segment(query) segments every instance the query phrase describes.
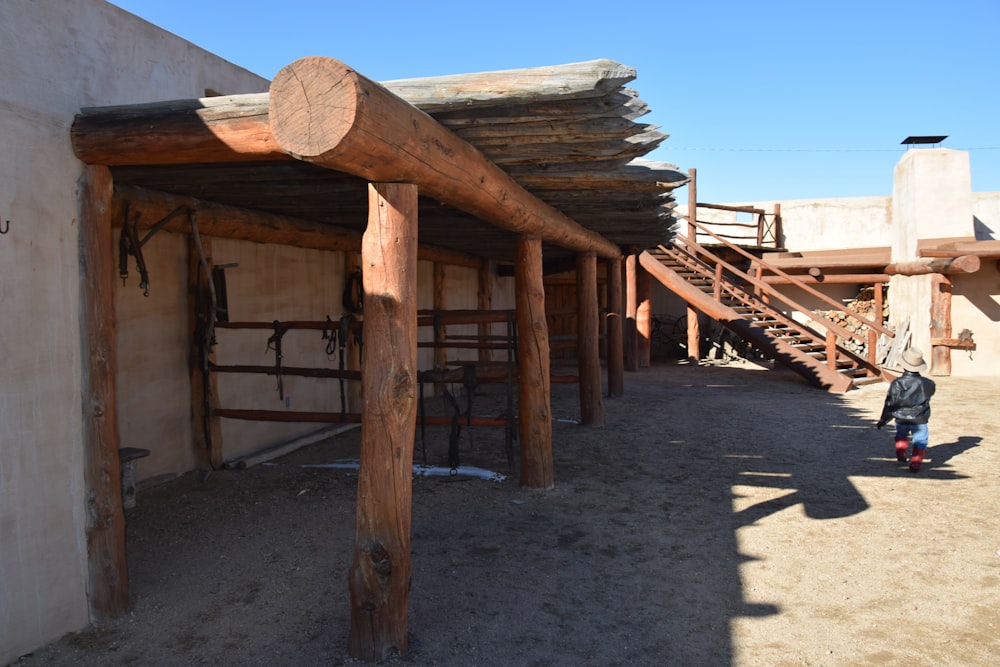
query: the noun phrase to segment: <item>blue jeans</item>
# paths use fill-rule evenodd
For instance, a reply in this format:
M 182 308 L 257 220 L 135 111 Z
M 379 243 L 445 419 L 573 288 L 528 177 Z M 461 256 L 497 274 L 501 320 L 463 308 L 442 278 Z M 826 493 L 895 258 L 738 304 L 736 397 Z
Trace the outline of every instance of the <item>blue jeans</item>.
M 924 450 L 928 445 L 929 432 L 927 424 L 905 424 L 897 423 L 895 435 L 896 439 L 905 439 L 912 434 L 912 442 L 914 449 Z

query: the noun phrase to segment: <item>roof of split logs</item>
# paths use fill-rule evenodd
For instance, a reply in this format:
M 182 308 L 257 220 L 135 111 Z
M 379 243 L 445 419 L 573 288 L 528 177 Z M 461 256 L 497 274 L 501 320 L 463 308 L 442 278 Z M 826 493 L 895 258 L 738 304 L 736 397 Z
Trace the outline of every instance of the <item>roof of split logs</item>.
M 111 165 L 117 187 L 130 186 L 304 221 L 350 235 L 361 233 L 367 222 L 367 181 L 433 181 L 443 164 L 455 168 L 438 184 L 420 188 L 419 243 L 465 256 L 512 261 L 514 233 L 537 233 L 545 242 L 546 259 L 556 259 L 585 248 L 607 257 L 615 247 L 650 247 L 667 241 L 674 223 L 672 190 L 687 181 L 674 165 L 641 159 L 667 137 L 653 126 L 635 122 L 649 111 L 634 91 L 624 86 L 636 77 L 633 69 L 608 60 L 526 69 L 373 83 L 335 60 L 315 58 L 294 62 L 276 76 L 269 93 L 84 109 L 73 124 L 73 148 L 83 162 Z M 359 107 L 373 100 L 381 104 L 357 137 L 342 137 L 343 106 Z M 428 177 L 382 168 L 386 163 L 410 160 L 418 152 L 432 174 Z M 300 89 L 319 67 L 315 89 L 337 97 L 318 110 L 298 108 L 317 93 Z M 474 202 L 452 190 L 476 190 L 474 178 L 500 185 Z M 463 160 L 479 158 L 493 172 L 463 175 Z M 378 134 L 394 145 L 379 155 L 368 150 L 372 135 Z M 424 113 L 434 119 L 423 134 L 407 128 L 425 121 Z M 522 200 L 530 210 L 521 221 L 516 214 Z M 548 234 L 551 219 L 557 219 L 560 234 Z

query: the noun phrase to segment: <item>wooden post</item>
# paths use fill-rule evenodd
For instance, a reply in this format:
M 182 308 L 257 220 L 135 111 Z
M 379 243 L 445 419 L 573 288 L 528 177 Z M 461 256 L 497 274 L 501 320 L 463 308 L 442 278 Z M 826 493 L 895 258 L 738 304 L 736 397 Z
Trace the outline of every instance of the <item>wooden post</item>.
M 113 254 L 112 217 L 113 179 L 107 167 L 86 167 L 78 185 L 80 269 L 80 326 L 83 343 L 82 376 L 83 416 L 83 455 L 85 490 L 85 508 L 90 600 L 92 612 L 96 617 L 117 617 L 129 609 L 130 603 L 125 541 L 125 522 L 121 491 L 121 471 L 116 403 L 116 326 L 113 284 L 117 271 Z
M 518 336 L 520 471 L 520 485 L 525 488 L 548 489 L 554 487 L 550 384 L 550 355 L 546 320 L 541 238 L 518 236 L 515 266 L 515 283 Z
M 219 406 L 218 393 L 218 378 L 216 374 L 208 372 L 207 364 L 215 361 L 214 350 L 208 347 L 205 339 L 211 302 L 209 282 L 213 277 L 206 273 L 201 256 L 203 252 L 210 267 L 211 247 L 211 237 L 199 237 L 198 243 L 193 236 L 188 236 L 188 291 L 190 332 L 191 400 L 192 436 L 203 463 L 214 470 L 223 466 L 222 432 L 220 420 L 213 410 Z
M 635 321 L 636 325 L 637 356 L 639 368 L 648 368 L 651 363 L 651 345 L 652 325 L 651 308 L 652 281 L 650 274 L 638 264 L 636 270 L 636 288 L 637 304 Z
M 607 333 L 607 362 L 608 396 L 621 396 L 624 392 L 624 359 L 623 336 L 622 299 L 622 260 L 607 260 Z
M 948 339 L 952 336 L 951 313 L 952 292 L 953 286 L 951 281 L 947 276 L 938 274 L 932 277 L 931 312 L 930 334 L 932 340 L 943 338 Z M 951 363 L 951 348 L 946 345 L 932 345 L 931 373 L 936 376 L 950 376 L 952 368 Z
M 599 332 L 600 322 L 597 289 L 597 266 L 596 253 L 587 252 L 576 255 L 576 275 L 578 340 L 577 345 L 579 386 L 581 413 L 581 425 L 603 426 L 604 412 L 602 400 L 601 366 L 599 354 Z
M 634 254 L 630 254 L 625 257 L 623 264 L 625 291 L 624 349 L 624 359 L 625 369 L 629 371 L 638 371 L 638 355 L 636 321 L 637 309 L 638 302 L 636 288 L 637 256 Z
M 345 349 L 345 370 L 361 371 L 361 347 L 354 335 L 349 335 Z M 362 392 L 362 384 L 356 381 L 347 381 L 346 386 L 346 405 L 348 412 L 360 413 L 363 409 Z M 361 271 L 361 255 L 356 252 L 344 252 L 344 286 L 346 290 L 352 275 L 355 271 Z M 363 310 L 359 313 L 351 313 L 355 319 L 364 320 Z M 346 306 L 342 315 L 348 314 Z
M 362 371 L 363 403 L 355 549 L 350 574 L 351 624 L 348 650 L 353 657 L 370 662 L 385 660 L 395 652 L 404 653 L 408 646 L 407 610 L 411 579 L 410 546 L 413 448 L 417 407 L 417 187 L 406 183 L 369 184 L 369 219 L 362 245 L 366 353 Z
M 836 371 L 837 367 L 837 356 L 836 335 L 833 331 L 827 330 L 825 338 L 826 345 L 825 350 L 827 365 L 828 369 Z
M 478 270 L 477 308 L 486 312 L 492 308 L 492 276 L 495 262 L 491 260 L 484 260 Z M 478 325 L 478 335 L 483 341 L 493 333 L 493 324 L 484 322 Z M 478 354 L 479 361 L 486 363 L 492 361 L 492 349 L 479 349 Z
M 688 356 L 689 363 L 697 363 L 700 358 L 700 326 L 697 310 L 689 306 L 686 313 L 686 325 Z M 693 243 L 697 243 L 697 230 L 694 223 L 697 219 L 697 184 L 696 169 L 692 167 L 689 171 L 688 198 L 688 208 L 687 215 L 688 219 L 687 238 Z
M 440 311 L 446 309 L 445 265 L 440 262 L 433 262 L 433 310 Z M 433 350 L 433 362 L 435 369 L 444 369 L 447 365 L 448 350 L 443 346 L 446 336 L 446 325 L 436 320 L 433 329 L 433 334 L 435 346 Z M 445 384 L 437 381 L 434 385 L 435 395 L 443 395 Z

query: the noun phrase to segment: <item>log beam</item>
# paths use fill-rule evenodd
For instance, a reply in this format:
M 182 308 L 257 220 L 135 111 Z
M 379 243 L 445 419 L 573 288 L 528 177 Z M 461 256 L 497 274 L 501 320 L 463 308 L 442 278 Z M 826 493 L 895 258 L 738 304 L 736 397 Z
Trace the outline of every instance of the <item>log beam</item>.
M 621 256 L 618 247 L 600 235 L 585 228 L 532 195 L 476 149 L 412 105 L 333 58 L 306 57 L 287 66 L 277 73 L 270 87 L 270 123 L 277 144 L 289 154 L 321 166 L 374 181 L 415 183 L 422 193 L 511 232 L 535 236 L 543 241 L 580 252 L 592 251 L 607 259 Z
M 357 253 L 361 248 L 362 232 L 342 227 L 312 222 L 304 219 L 281 216 L 133 186 L 115 185 L 116 224 L 120 226 L 122 205 L 128 202 L 131 212 L 140 214 L 137 222 L 139 229 L 150 229 L 178 208 L 184 207 L 197 211 L 199 231 L 202 236 L 211 236 L 252 242 L 291 246 L 309 249 Z M 476 256 L 426 245 L 418 245 L 418 259 L 471 268 L 479 268 L 483 261 Z M 172 217 L 161 229 L 173 233 L 190 234 L 191 227 L 188 216 Z
M 412 466 L 417 404 L 417 188 L 412 184 L 369 184 L 369 220 L 362 247 L 366 352 L 362 373 L 364 404 L 362 417 L 355 548 L 350 574 L 351 624 L 348 647 L 352 657 L 371 662 L 386 660 L 394 653 L 405 653 L 408 646 L 407 615 L 411 575 L 410 555 L 412 499 Z
M 105 107 L 85 108 L 76 116 L 70 132 L 74 153 L 84 163 L 110 166 L 284 160 L 293 159 L 274 142 L 268 117 L 268 93 Z
M 620 396 L 624 394 L 624 360 L 622 307 L 623 301 L 621 260 L 608 260 L 606 265 L 607 281 L 607 358 L 608 396 Z
M 542 244 L 539 238 L 520 236 L 517 241 L 515 271 L 515 285 L 519 386 L 520 486 L 525 488 L 549 489 L 554 486 L 550 381 L 550 353 L 545 312 L 545 297 L 542 262 Z
M 86 485 L 86 536 L 89 577 L 89 595 L 92 611 L 96 617 L 118 617 L 130 608 L 129 585 L 125 543 L 125 521 L 121 492 L 121 472 L 119 456 L 119 436 L 116 405 L 116 328 L 113 281 L 116 271 L 113 254 L 112 225 L 112 176 L 106 167 L 87 167 L 79 183 L 78 200 L 80 228 L 80 324 L 83 343 L 83 371 L 82 375 L 84 480 Z
M 577 322 L 578 328 L 577 349 L 580 387 L 581 425 L 603 426 L 604 412 L 602 399 L 601 370 L 599 351 L 599 328 L 600 322 L 597 289 L 597 263 L 595 253 L 588 252 L 577 255 Z
M 980 270 L 981 262 L 977 255 L 963 255 L 957 257 L 894 263 L 886 266 L 884 273 L 891 275 L 914 275 L 974 273 Z

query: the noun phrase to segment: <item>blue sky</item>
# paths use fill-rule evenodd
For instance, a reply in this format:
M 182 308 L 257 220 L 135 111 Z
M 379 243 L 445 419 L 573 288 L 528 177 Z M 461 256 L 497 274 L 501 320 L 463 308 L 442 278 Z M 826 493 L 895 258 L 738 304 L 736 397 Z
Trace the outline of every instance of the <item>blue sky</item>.
M 884 0 L 821 2 L 775 0 L 670 2 L 557 2 L 512 0 L 486 3 L 439 0 L 435 2 L 287 0 L 278 3 L 255 0 L 113 0 L 116 5 L 269 79 L 283 66 L 305 55 L 335 56 L 371 79 L 382 80 L 549 65 L 608 58 L 636 68 L 638 76 L 632 84 L 652 110 L 643 120 L 671 136 L 647 157 L 698 170 L 698 201 L 719 203 L 772 199 L 782 200 L 891 194 L 893 168 L 906 148 L 899 143 L 909 135 L 948 135 L 943 147 L 970 151 L 973 191 L 1000 191 L 1000 2 L 996 0 Z

